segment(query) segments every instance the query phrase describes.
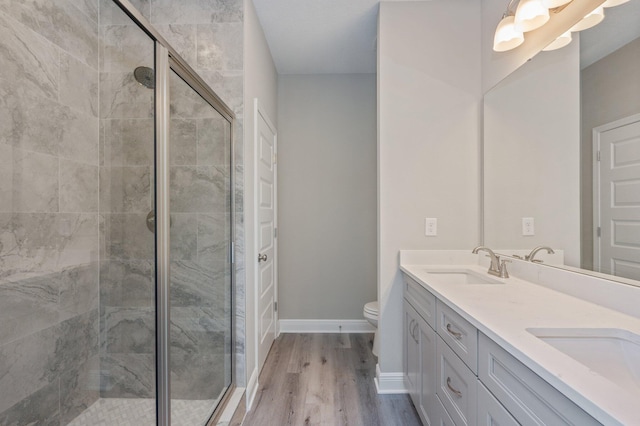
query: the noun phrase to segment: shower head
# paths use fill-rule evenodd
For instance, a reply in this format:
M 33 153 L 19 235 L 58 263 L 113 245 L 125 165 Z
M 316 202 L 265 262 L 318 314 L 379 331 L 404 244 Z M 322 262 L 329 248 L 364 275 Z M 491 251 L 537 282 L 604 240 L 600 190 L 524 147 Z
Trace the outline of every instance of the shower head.
M 154 70 L 148 67 L 141 66 L 134 69 L 134 76 L 137 82 L 146 87 L 151 89 L 155 88 L 155 77 Z

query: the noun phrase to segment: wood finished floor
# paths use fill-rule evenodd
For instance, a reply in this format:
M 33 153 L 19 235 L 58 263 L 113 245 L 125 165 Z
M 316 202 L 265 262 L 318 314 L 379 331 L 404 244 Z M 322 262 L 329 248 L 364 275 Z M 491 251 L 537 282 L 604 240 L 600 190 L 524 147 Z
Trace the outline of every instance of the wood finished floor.
M 324 425 L 403 426 L 422 425 L 413 406 L 408 395 L 378 395 L 374 383 L 376 359 L 371 352 L 372 334 L 283 334 L 274 342 L 259 379 L 259 386 L 252 410 L 246 416 L 243 426 Z

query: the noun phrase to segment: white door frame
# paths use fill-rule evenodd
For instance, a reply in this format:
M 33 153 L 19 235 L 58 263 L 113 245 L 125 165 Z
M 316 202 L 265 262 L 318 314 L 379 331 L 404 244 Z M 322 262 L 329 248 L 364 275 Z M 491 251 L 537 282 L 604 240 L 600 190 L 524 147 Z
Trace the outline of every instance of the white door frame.
M 259 183 L 258 163 L 259 159 L 257 154 L 259 147 L 259 119 L 263 119 L 274 135 L 274 152 L 275 156 L 274 167 L 274 226 L 276 230 L 278 226 L 277 213 L 278 200 L 277 179 L 277 141 L 278 137 L 276 128 L 259 102 L 258 98 L 254 98 L 254 131 L 253 150 L 254 154 L 253 159 L 253 185 L 255 189 L 253 202 L 254 206 L 253 211 L 254 220 L 253 226 L 255 230 L 252 243 L 253 251 L 256 255 L 259 251 L 259 234 L 257 231 L 259 228 L 259 202 L 258 198 L 259 194 L 257 190 Z M 258 301 L 260 296 L 259 287 L 259 274 L 255 272 L 253 283 L 254 301 L 254 324 L 256 332 L 254 338 L 256 363 L 258 363 L 260 346 L 259 343 L 259 325 L 260 318 L 259 305 Z M 274 303 L 278 303 L 278 238 L 277 233 L 274 237 L 274 257 L 273 261 L 274 269 Z M 279 336 L 279 309 L 276 309 L 274 314 L 275 332 L 275 337 Z M 256 258 L 247 261 L 255 262 Z
M 600 149 L 600 142 L 601 134 L 607 131 L 633 123 L 640 121 L 640 114 L 636 114 L 596 127 L 592 131 L 592 138 L 593 178 L 593 228 L 592 232 L 593 238 L 593 262 L 594 271 L 601 272 L 601 239 L 598 234 L 598 230 L 601 225 L 601 217 L 600 204 L 601 200 L 600 187 L 600 163 L 598 156 Z

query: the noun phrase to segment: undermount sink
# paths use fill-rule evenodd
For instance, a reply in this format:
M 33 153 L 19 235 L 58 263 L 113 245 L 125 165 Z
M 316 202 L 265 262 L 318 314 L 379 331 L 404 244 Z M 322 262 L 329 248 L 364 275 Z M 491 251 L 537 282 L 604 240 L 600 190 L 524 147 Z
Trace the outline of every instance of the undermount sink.
M 640 396 L 640 336 L 622 329 L 575 328 L 571 329 L 553 328 L 532 328 L 527 331 L 595 372 L 622 387 L 628 391 Z
M 486 274 L 483 274 L 469 269 L 453 268 L 451 269 L 425 269 L 428 275 L 427 279 L 433 282 L 448 284 L 467 284 L 471 285 L 484 284 L 504 284 L 504 282 L 490 277 Z

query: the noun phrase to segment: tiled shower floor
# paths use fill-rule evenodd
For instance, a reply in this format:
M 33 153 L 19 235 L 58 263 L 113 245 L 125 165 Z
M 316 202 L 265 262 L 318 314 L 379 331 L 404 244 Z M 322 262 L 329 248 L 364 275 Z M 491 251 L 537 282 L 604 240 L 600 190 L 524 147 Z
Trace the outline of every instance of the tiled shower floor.
M 70 426 L 155 426 L 155 415 L 156 403 L 154 399 L 101 398 L 94 403 L 90 407 L 68 424 Z M 171 426 L 201 426 L 205 424 L 212 412 L 216 404 L 215 400 L 175 400 L 171 400 Z

